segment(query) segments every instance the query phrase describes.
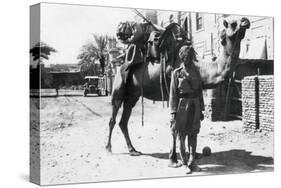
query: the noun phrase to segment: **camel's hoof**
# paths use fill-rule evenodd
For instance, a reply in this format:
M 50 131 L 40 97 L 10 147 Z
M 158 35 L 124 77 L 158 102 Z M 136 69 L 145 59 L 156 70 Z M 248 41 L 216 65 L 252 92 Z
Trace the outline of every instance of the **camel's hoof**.
M 110 146 L 106 146 L 105 148 L 108 153 L 112 153 L 112 150 Z
M 171 162 L 168 164 L 168 167 L 173 168 L 178 168 L 182 166 L 182 163 L 180 162 L 169 161 Z
M 134 150 L 132 151 L 130 151 L 130 156 L 138 156 L 142 155 L 142 153 L 138 151 Z

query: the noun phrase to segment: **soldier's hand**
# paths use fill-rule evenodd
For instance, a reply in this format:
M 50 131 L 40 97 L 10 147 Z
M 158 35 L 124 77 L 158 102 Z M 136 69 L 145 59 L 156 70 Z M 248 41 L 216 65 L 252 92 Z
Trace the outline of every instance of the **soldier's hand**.
M 200 120 L 203 121 L 204 119 L 204 114 L 201 112 L 200 116 Z
M 176 113 L 171 113 L 171 117 L 170 122 L 171 126 L 175 123 L 176 119 Z

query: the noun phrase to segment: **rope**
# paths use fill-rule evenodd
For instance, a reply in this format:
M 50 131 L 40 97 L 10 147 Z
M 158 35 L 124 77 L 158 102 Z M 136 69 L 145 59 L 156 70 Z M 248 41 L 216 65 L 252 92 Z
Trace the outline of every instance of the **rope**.
M 165 67 L 166 69 L 166 59 L 164 54 L 162 57 L 163 64 L 164 66 L 163 65 L 164 78 L 164 82 L 167 94 L 169 97 L 169 90 L 167 81 Z M 169 107 L 169 102 L 167 102 L 167 107 Z
M 142 128 L 144 125 L 144 104 L 143 89 L 143 84 L 144 74 L 145 70 L 142 71 L 141 86 L 141 118 Z M 147 66 L 146 59 L 145 57 L 144 59 L 144 64 L 145 68 Z
M 161 95 L 161 99 L 163 107 L 164 108 L 165 107 L 164 102 L 164 98 L 163 83 L 163 65 L 162 61 L 163 57 L 162 59 L 162 55 L 161 53 L 160 68 L 160 85 Z
M 141 89 L 141 118 L 142 128 L 144 125 L 144 105 L 143 90 L 143 75 L 145 74 L 142 74 Z

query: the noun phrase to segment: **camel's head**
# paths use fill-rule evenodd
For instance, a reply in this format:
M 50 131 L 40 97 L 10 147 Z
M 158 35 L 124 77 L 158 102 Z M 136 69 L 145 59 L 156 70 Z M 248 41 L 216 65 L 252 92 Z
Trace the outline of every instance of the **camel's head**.
M 225 20 L 223 21 L 224 29 L 222 30 L 220 38 L 221 38 L 221 43 L 224 47 L 226 51 L 227 54 L 233 56 L 237 56 L 238 58 L 240 51 L 240 45 L 241 41 L 245 36 L 246 31 L 250 26 L 250 22 L 247 18 L 243 17 L 241 20 L 237 20 L 227 21 Z
M 130 38 L 132 37 L 133 33 L 133 23 L 127 22 L 120 22 L 117 28 L 116 37 L 117 35 L 118 40 L 122 41 L 120 42 L 124 42 L 126 41 Z

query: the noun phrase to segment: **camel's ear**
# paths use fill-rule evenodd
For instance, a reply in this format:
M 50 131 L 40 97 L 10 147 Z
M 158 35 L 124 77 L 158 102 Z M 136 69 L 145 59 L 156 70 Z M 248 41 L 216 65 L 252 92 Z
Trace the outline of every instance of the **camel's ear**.
M 228 28 L 228 22 L 225 20 L 223 20 L 223 25 L 226 27 L 224 28 Z
M 223 30 L 222 31 L 220 35 L 221 41 L 221 43 L 224 47 L 226 44 L 226 33 L 225 29 Z

